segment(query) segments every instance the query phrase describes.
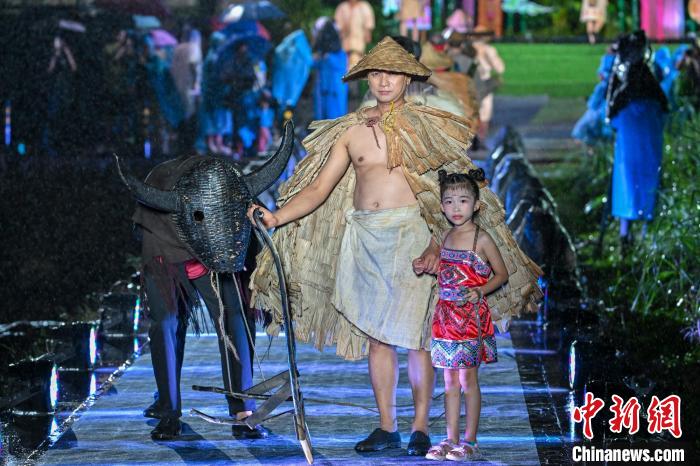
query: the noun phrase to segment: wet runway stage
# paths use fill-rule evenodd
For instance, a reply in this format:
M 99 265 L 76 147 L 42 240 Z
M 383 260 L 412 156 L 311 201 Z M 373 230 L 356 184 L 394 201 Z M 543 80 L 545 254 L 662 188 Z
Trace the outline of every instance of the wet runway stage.
M 265 424 L 273 433 L 267 440 L 241 441 L 232 438 L 229 427 L 212 424 L 188 414 L 190 408 L 197 408 L 214 415 L 227 415 L 223 395 L 193 391 L 192 384 L 222 386 L 215 335 L 188 336 L 182 377 L 183 397 L 183 437 L 176 442 L 153 442 L 149 435 L 157 421 L 142 417 L 142 410 L 152 402 L 155 386 L 149 354 L 144 354 L 88 409 L 70 427 L 38 460 L 38 464 L 56 465 L 153 464 L 307 464 L 294 434 L 292 419 L 287 415 L 273 419 Z M 498 336 L 499 362 L 481 368 L 480 375 L 483 402 L 478 441 L 486 459 L 477 464 L 540 464 L 537 443 L 557 442 L 556 438 L 539 438 L 532 431 L 525 397 L 551 391 L 549 387 L 522 383 L 510 334 Z M 364 456 L 354 452 L 353 445 L 378 425 L 378 416 L 361 408 L 306 402 L 307 421 L 313 445 L 315 464 L 436 464 L 424 459 L 406 456 L 405 448 L 409 437 L 412 414 L 411 397 L 406 370 L 406 354 L 400 354 L 401 371 L 397 401 L 400 431 L 403 439 L 403 450 L 390 450 Z M 365 362 L 345 362 L 330 351 L 319 353 L 308 345 L 298 344 L 298 359 L 304 397 L 349 402 L 368 407 L 375 406 Z M 277 338 L 271 341 L 259 334 L 257 344 L 264 376 L 268 378 L 286 368 L 285 339 Z M 433 443 L 445 437 L 442 397 L 434 401 L 431 411 Z M 434 395 L 442 392 L 440 373 Z M 290 408 L 284 403 L 277 411 Z M 256 373 L 256 380 L 262 380 L 261 373 Z

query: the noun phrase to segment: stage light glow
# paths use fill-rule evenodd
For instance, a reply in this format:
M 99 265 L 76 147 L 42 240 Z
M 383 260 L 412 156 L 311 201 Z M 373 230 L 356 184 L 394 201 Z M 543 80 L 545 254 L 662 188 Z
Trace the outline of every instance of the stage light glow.
M 140 318 L 141 304 L 140 296 L 136 301 L 134 309 L 133 331 L 136 332 L 138 331 L 139 322 Z
M 52 370 L 50 380 L 50 386 L 49 390 L 50 400 L 50 406 L 52 410 L 56 410 L 57 406 L 59 394 L 59 380 L 58 367 L 54 363 Z
M 5 115 L 4 138 L 4 142 L 6 146 L 11 146 L 11 102 L 8 100 L 5 105 Z
M 94 365 L 96 361 L 97 355 L 97 345 L 96 341 L 97 335 L 97 330 L 96 325 L 93 325 L 90 330 L 89 345 L 89 362 L 90 366 Z
M 55 417 L 52 420 L 49 436 L 47 437 L 53 441 L 57 440 L 60 436 L 60 429 Z
M 577 341 L 575 340 L 570 344 L 569 357 L 569 385 L 571 389 L 574 389 L 576 378 L 576 345 Z
M 573 418 L 573 414 L 576 407 L 575 391 L 570 391 L 568 397 L 567 408 L 569 415 L 569 441 L 576 441 L 576 423 Z
M 93 396 L 95 395 L 97 391 L 97 386 L 96 375 L 97 374 L 93 373 L 91 375 L 89 392 L 89 396 Z

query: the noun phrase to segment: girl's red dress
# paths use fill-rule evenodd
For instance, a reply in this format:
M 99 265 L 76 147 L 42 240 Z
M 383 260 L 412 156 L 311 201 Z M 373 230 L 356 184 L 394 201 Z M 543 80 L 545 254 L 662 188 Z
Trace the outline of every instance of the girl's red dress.
M 491 267 L 478 256 L 475 250 L 456 250 L 442 247 L 438 275 L 438 282 L 440 295 L 433 318 L 431 352 L 433 367 L 454 369 L 478 367 L 481 362 L 489 363 L 497 361 L 497 350 L 490 310 L 485 296 L 478 305 L 468 302 L 462 305 L 469 288 L 482 286 L 487 282 L 491 273 Z

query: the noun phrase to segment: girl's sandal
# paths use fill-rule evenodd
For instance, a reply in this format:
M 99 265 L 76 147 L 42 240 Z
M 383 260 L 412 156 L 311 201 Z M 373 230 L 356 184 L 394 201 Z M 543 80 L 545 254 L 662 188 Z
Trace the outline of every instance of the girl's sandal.
M 438 444 L 430 448 L 426 454 L 425 458 L 430 460 L 443 461 L 445 460 L 448 453 L 454 448 L 458 447 L 458 443 L 454 442 L 449 439 L 445 439 Z
M 483 456 L 480 451 L 476 442 L 472 442 L 464 441 L 454 448 L 447 453 L 446 459 L 452 461 L 467 461 L 478 460 L 482 458 Z

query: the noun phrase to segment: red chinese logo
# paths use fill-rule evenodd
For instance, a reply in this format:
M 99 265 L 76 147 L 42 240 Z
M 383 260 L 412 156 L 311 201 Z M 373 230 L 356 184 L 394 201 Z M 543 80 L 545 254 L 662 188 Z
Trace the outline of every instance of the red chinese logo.
M 585 402 L 583 406 L 575 408 L 573 412 L 573 419 L 576 423 L 583 421 L 584 424 L 583 431 L 584 436 L 590 440 L 593 438 L 591 422 L 598 412 L 604 407 L 605 403 L 602 399 L 596 398 L 592 392 L 587 392 L 585 398 Z
M 681 438 L 682 432 L 680 422 L 681 398 L 676 395 L 671 395 L 660 401 L 657 396 L 652 396 L 651 402 L 647 410 L 648 420 L 649 420 L 648 433 L 659 433 L 666 429 L 676 438 Z
M 680 438 L 682 434 L 681 423 L 681 398 L 677 395 L 671 395 L 661 400 L 656 396 L 652 396 L 651 401 L 647 410 L 648 422 L 647 430 L 650 434 L 659 433 L 667 429 L 675 438 Z M 639 414 L 642 406 L 636 397 L 632 397 L 626 402 L 619 395 L 612 395 L 613 404 L 609 407 L 614 416 L 609 420 L 610 431 L 614 433 L 621 433 L 623 428 L 628 429 L 630 435 L 639 432 Z M 582 407 L 577 407 L 573 410 L 572 417 L 573 421 L 577 423 L 583 422 L 583 435 L 589 440 L 593 439 L 592 420 L 605 405 L 603 400 L 595 397 L 591 391 L 585 394 L 585 402 Z
M 614 413 L 614 417 L 609 422 L 611 432 L 616 433 L 620 433 L 623 427 L 629 430 L 629 434 L 636 434 L 639 430 L 639 413 L 641 406 L 636 397 L 630 398 L 627 402 L 623 404 L 624 400 L 619 395 L 611 395 L 614 403 L 609 409 Z

